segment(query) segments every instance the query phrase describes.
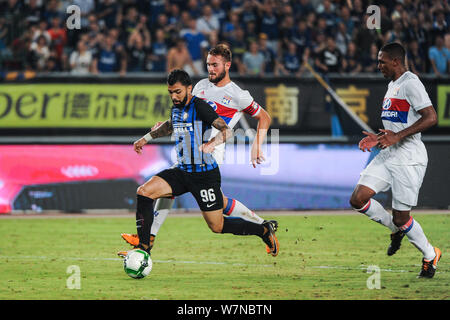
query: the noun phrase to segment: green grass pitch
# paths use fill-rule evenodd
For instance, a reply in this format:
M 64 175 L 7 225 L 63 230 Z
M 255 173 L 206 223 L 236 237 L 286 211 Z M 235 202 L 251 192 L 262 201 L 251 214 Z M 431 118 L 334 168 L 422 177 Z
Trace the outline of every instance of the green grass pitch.
M 80 217 L 72 214 L 70 218 L 0 218 L 0 300 L 15 299 L 99 300 L 104 299 L 127 300 L 131 299 L 180 300 L 324 300 L 427 299 L 448 300 L 450 296 L 450 279 L 449 214 L 415 214 L 432 244 L 439 247 L 444 252 L 434 279 L 416 279 L 421 266 L 421 253 L 404 238 L 401 249 L 392 258 L 385 255 L 389 241 L 389 230 L 361 215 L 261 215 L 266 218 L 276 218 L 279 222 L 278 238 L 280 243 L 280 254 L 275 258 L 265 253 L 265 245 L 258 237 L 214 234 L 209 230 L 201 216 L 185 217 L 172 213 L 161 229 L 152 251 L 153 269 L 148 277 L 138 280 L 132 279 L 124 273 L 122 260 L 116 256 L 117 250 L 130 248 L 120 237 L 121 232 L 135 232 L 134 214 L 127 217 Z M 367 273 L 368 266 L 374 266 L 380 273 Z M 79 270 L 79 282 L 73 281 L 75 275 L 72 270 Z

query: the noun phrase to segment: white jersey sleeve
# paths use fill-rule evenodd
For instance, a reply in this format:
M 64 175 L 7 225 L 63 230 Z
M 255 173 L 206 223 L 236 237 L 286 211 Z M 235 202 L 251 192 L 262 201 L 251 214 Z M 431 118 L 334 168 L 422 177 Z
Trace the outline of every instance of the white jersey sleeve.
M 429 106 L 432 106 L 432 103 L 426 90 L 422 82 L 418 79 L 410 79 L 408 85 L 405 85 L 405 97 L 408 102 L 414 110 L 418 111 Z
M 261 107 L 260 106 L 253 98 L 250 94 L 248 90 L 243 90 L 240 92 L 239 101 L 239 106 L 243 112 L 248 114 L 252 116 L 253 117 L 257 115 L 260 111 Z

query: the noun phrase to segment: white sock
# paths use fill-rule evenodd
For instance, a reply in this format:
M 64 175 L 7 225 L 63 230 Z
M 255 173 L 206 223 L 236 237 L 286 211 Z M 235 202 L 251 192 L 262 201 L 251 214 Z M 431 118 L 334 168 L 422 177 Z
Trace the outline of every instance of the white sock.
M 264 219 L 260 217 L 240 202 L 239 201 L 234 199 L 228 198 L 228 203 L 223 213 L 228 216 L 238 217 L 248 221 L 253 222 L 258 224 L 262 224 L 264 221 Z
M 154 218 L 153 223 L 151 227 L 151 234 L 156 236 L 158 232 L 168 215 L 173 205 L 175 199 L 161 198 L 157 199 L 155 204 L 154 211 Z
M 393 218 L 391 214 L 385 210 L 381 204 L 377 200 L 371 199 L 361 208 L 356 210 L 361 213 L 365 214 L 367 216 L 372 220 L 381 224 L 387 227 L 394 233 L 398 232 L 399 228 L 393 223 Z
M 432 245 L 430 244 L 425 235 L 422 228 L 418 222 L 411 217 L 410 217 L 409 221 L 398 229 L 402 230 L 405 233 L 411 243 L 418 249 L 423 253 L 424 259 L 429 260 L 434 259 L 436 254 Z

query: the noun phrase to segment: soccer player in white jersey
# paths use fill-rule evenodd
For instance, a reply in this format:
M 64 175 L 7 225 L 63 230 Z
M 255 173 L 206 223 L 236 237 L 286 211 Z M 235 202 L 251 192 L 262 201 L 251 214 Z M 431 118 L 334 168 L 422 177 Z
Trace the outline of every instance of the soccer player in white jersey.
M 441 250 L 431 245 L 417 220 L 410 216 L 411 208 L 417 205 L 418 194 L 421 186 L 428 162 L 427 153 L 421 138 L 421 132 L 435 125 L 437 121 L 436 113 L 424 86 L 416 75 L 408 71 L 405 66 L 405 50 L 399 43 L 390 43 L 381 48 L 378 54 L 378 67 L 385 77 L 391 80 L 383 102 L 381 116 L 384 128 L 377 134 L 363 132 L 367 136 L 359 142 L 359 148 L 363 151 L 368 151 L 377 146 L 382 149 L 363 171 L 350 199 L 352 207 L 377 222 L 391 229 L 391 241 L 387 254 L 391 256 L 400 248 L 402 238 L 406 235 L 411 243 L 423 253 L 422 267 L 419 277 L 433 278 L 438 262 L 441 257 Z M 372 197 L 379 192 L 387 191 L 390 187 L 392 191 L 392 216 Z
M 229 72 L 232 58 L 232 54 L 227 45 L 219 44 L 210 50 L 207 57 L 207 63 L 208 77 L 199 81 L 195 86 L 192 93 L 196 96 L 206 101 L 211 105 L 218 115 L 222 117 L 231 129 L 235 126 L 245 112 L 258 120 L 257 131 L 251 150 L 251 162 L 254 168 L 265 160 L 262 151 L 262 144 L 267 134 L 271 121 L 269 114 L 255 101 L 248 91 L 242 89 L 230 79 Z M 277 221 L 273 220 L 267 221 L 257 215 L 238 200 L 229 198 L 223 195 L 224 203 L 224 214 L 230 216 L 239 217 L 249 221 L 261 224 L 271 223 L 273 229 L 277 231 L 278 225 Z M 155 206 L 155 216 L 151 231 L 150 243 L 152 247 L 157 234 L 173 205 L 174 199 L 162 198 L 156 201 Z M 225 143 L 215 147 L 213 155 L 218 164 L 223 163 L 225 154 Z M 139 237 L 135 234 L 122 233 L 122 238 L 130 244 L 134 246 L 139 242 Z M 267 245 L 266 252 L 276 256 L 270 250 Z M 213 129 L 211 137 L 215 136 L 217 130 Z M 157 123 L 152 130 L 157 128 L 160 123 Z

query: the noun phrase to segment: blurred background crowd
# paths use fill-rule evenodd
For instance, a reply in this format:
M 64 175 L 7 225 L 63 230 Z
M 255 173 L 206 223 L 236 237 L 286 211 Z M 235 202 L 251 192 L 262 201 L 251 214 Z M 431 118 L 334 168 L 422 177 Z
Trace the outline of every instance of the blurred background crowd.
M 74 74 L 93 74 L 117 72 L 122 75 L 133 72 L 166 72 L 175 68 L 184 68 L 192 75 L 206 75 L 205 60 L 208 49 L 221 41 L 228 43 L 233 51 L 232 71 L 244 75 L 264 76 L 271 75 L 292 75 L 301 76 L 304 70 L 301 64 L 306 60 L 317 70 L 323 73 L 351 74 L 377 71 L 377 54 L 380 47 L 387 42 L 399 41 L 407 48 L 409 69 L 417 74 L 431 73 L 439 76 L 448 74 L 450 57 L 450 7 L 446 0 L 384 0 L 374 1 L 352 0 L 117 0 L 0 0 L 0 71 L 70 72 Z M 70 30 L 65 24 L 69 15 L 66 10 L 69 5 L 78 5 L 81 13 L 81 29 Z M 367 28 L 367 7 L 372 4 L 380 6 L 380 29 Z

